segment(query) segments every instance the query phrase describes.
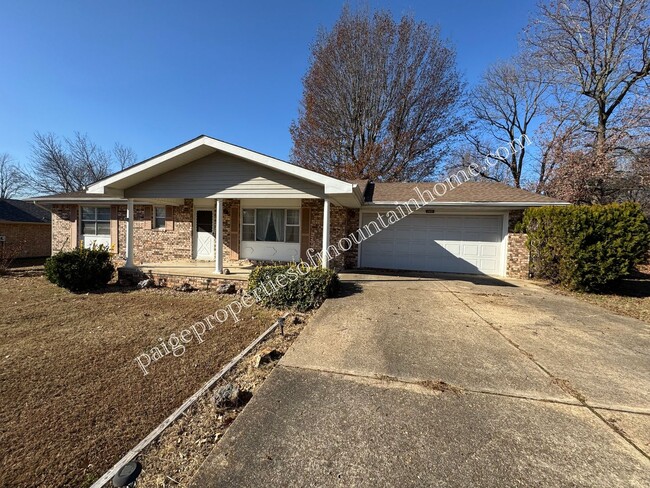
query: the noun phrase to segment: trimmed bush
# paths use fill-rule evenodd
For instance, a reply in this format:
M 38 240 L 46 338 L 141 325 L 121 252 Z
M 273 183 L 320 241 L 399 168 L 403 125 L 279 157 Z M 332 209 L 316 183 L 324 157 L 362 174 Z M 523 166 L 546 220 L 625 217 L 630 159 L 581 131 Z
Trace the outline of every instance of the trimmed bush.
M 301 265 L 276 265 L 256 267 L 251 273 L 249 279 L 249 292 L 257 296 L 263 305 L 282 309 L 293 308 L 302 312 L 317 308 L 329 297 L 337 292 L 339 284 L 338 275 L 332 270 L 306 266 L 303 262 Z
M 570 289 L 588 291 L 600 291 L 609 283 L 629 274 L 636 265 L 644 261 L 650 246 L 650 232 L 647 220 L 638 204 L 630 203 L 621 204 L 533 208 L 525 211 L 523 224 L 528 237 L 528 246 L 531 252 L 531 270 L 534 276 L 558 283 Z
M 106 286 L 113 276 L 115 269 L 111 261 L 110 253 L 104 245 L 93 248 L 79 248 L 66 252 L 61 252 L 47 259 L 45 265 L 45 274 L 48 280 L 57 285 L 74 292 L 88 291 Z

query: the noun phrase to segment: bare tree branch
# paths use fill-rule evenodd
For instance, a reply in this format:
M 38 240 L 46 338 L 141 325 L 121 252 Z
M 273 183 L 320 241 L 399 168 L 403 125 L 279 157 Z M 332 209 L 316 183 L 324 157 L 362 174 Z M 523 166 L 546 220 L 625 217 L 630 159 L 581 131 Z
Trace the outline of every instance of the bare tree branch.
M 88 135 L 76 132 L 72 138 L 66 138 L 62 141 L 54 134 L 36 132 L 32 144 L 32 165 L 30 177 L 30 184 L 36 192 L 51 193 L 81 191 L 89 184 L 104 178 L 110 174 L 115 163 L 114 157 L 122 169 L 127 165 L 134 162 L 136 158 L 133 150 L 120 144 L 116 144 L 113 152 L 108 152 L 89 139 Z
M 118 165 L 121 171 L 133 165 L 137 162 L 137 156 L 135 152 L 131 147 L 125 146 L 120 143 L 116 142 L 113 148 L 113 154 Z
M 20 195 L 28 186 L 28 180 L 18 164 L 6 153 L 0 153 L 0 199 L 9 199 Z
M 471 95 L 470 104 L 475 124 L 473 133 L 468 137 L 479 156 L 492 158 L 499 163 L 496 167 L 505 166 L 509 173 L 509 179 L 515 187 L 521 187 L 525 163 L 530 159 L 525 146 L 518 151 L 511 151 L 506 155 L 495 154 L 494 148 L 502 144 L 513 147 L 528 134 L 534 119 L 542 112 L 548 85 L 541 73 L 536 71 L 521 59 L 515 59 L 510 61 L 498 63 L 490 67 L 485 73 L 481 84 L 475 88 Z M 490 179 L 500 180 L 494 173 L 484 175 Z
M 574 201 L 605 202 L 615 198 L 609 180 L 618 178 L 617 169 L 633 153 L 638 153 L 637 142 L 648 131 L 648 80 L 650 76 L 650 41 L 649 0 L 554 0 L 540 5 L 540 15 L 527 28 L 526 40 L 532 54 L 532 60 L 553 77 L 562 96 L 556 97 L 556 106 L 551 109 L 543 130 L 547 137 L 541 156 L 538 186 Z M 581 183 L 581 187 L 564 180 L 572 178 Z M 550 176 L 552 171 L 558 171 L 560 175 Z

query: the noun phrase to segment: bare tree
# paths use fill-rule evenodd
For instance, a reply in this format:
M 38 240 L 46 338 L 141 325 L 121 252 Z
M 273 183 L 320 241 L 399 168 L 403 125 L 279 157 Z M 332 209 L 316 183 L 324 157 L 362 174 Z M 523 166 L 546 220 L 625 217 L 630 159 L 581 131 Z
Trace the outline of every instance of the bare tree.
M 526 38 L 536 60 L 545 69 L 560 83 L 570 88 L 575 97 L 582 98 L 581 111 L 575 113 L 575 123 L 581 126 L 585 132 L 593 134 L 589 144 L 593 152 L 591 165 L 607 165 L 607 171 L 612 172 L 616 164 L 614 156 L 619 148 L 619 143 L 607 140 L 612 136 L 620 140 L 619 131 L 627 132 L 636 121 L 619 117 L 626 113 L 625 107 L 636 104 L 635 98 L 648 90 L 648 76 L 650 72 L 650 45 L 649 0 L 554 0 L 547 4 L 541 3 L 539 17 L 528 26 Z
M 440 39 L 438 30 L 406 16 L 396 23 L 388 12 L 378 12 L 371 16 L 368 12 L 352 13 L 346 7 L 331 32 L 321 32 L 312 48 L 312 62 L 304 80 L 304 88 L 299 117 L 290 127 L 293 140 L 292 161 L 296 164 L 340 178 L 355 179 L 366 178 L 387 181 L 420 179 L 430 177 L 447 152 L 452 141 L 467 129 L 459 115 L 464 86 L 456 69 L 454 50 Z
M 116 142 L 113 149 L 113 154 L 118 165 L 121 171 L 133 165 L 137 162 L 137 156 L 135 152 L 131 147 L 125 146 L 120 143 Z
M 36 191 L 48 193 L 69 192 L 81 189 L 84 185 L 77 177 L 77 173 L 74 169 L 71 159 L 64 149 L 59 139 L 52 133 L 45 134 L 36 132 L 32 144 L 32 171 L 31 184 Z
M 81 191 L 88 185 L 109 175 L 114 164 L 110 153 L 93 143 L 86 134 L 77 133 L 71 138 L 66 138 L 63 142 L 54 134 L 37 132 L 32 143 L 32 169 L 29 182 L 36 192 L 51 193 Z
M 27 186 L 28 182 L 26 177 L 18 164 L 6 153 L 0 153 L 0 199 L 7 199 L 12 198 L 20 194 Z
M 487 171 L 483 171 L 486 156 L 478 152 L 474 141 L 466 141 L 451 149 L 450 154 L 450 158 L 441 172 L 437 173 L 437 179 L 444 180 L 455 175 L 462 175 L 462 178 L 467 181 L 496 181 L 512 185 L 512 176 L 507 166 L 502 164 L 496 164 Z M 487 147 L 487 141 L 482 141 L 483 146 Z
M 482 174 L 485 178 L 499 181 L 503 179 L 502 167 L 507 168 L 508 179 L 516 187 L 521 187 L 525 163 L 530 159 L 526 146 L 521 146 L 520 141 L 529 134 L 534 119 L 540 115 L 542 111 L 548 84 L 540 72 L 536 72 L 532 66 L 527 66 L 523 59 L 515 59 L 510 61 L 497 63 L 489 68 L 483 76 L 482 82 L 473 91 L 470 98 L 470 103 L 474 124 L 474 131 L 469 137 L 479 156 L 493 158 L 496 163 L 490 171 Z M 503 146 L 519 149 L 507 153 L 495 151 L 495 147 Z
M 110 174 L 112 161 L 109 153 L 108 153 L 89 139 L 88 135 L 75 132 L 74 137 L 70 139 L 66 139 L 68 154 L 75 172 L 77 173 L 76 179 L 84 185 L 100 180 Z

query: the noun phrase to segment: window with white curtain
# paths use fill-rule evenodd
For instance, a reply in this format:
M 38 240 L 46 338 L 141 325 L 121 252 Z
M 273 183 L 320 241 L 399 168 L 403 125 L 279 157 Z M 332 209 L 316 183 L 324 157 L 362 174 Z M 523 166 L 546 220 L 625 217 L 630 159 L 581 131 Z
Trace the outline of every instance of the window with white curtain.
M 245 241 L 298 243 L 300 234 L 299 221 L 299 209 L 243 209 L 242 214 L 242 240 Z

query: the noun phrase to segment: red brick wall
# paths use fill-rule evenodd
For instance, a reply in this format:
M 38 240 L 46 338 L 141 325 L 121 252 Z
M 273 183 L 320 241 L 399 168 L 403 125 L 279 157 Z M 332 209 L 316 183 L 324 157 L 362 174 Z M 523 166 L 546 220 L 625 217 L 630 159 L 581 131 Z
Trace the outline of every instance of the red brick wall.
M 8 223 L 0 223 L 0 236 L 4 236 L 5 241 L 0 243 L 9 253 L 9 255 L 19 258 L 50 256 L 52 243 L 51 236 L 51 225 L 43 223 Z
M 54 254 L 60 251 L 65 251 L 73 249 L 78 245 L 76 232 L 77 228 L 78 205 L 52 205 L 52 212 L 51 239 L 51 252 Z
M 142 205 L 134 205 L 134 264 L 192 259 L 193 225 L 193 201 L 187 198 L 182 206 L 173 206 L 173 229 L 153 229 L 149 223 L 153 212 Z M 77 205 L 55 205 L 53 209 L 52 242 L 55 250 L 70 249 L 76 245 L 77 238 L 72 239 L 72 234 L 76 232 L 76 224 L 71 218 L 77 215 L 78 209 Z M 359 219 L 359 209 L 349 209 L 331 204 L 330 210 L 330 244 L 336 246 L 340 240 L 357 230 Z M 321 252 L 322 244 L 323 201 L 316 199 L 302 199 L 302 207 L 310 210 L 309 246 L 316 252 Z M 223 258 L 226 265 L 238 262 L 232 258 L 235 254 L 231 248 L 231 219 L 233 207 L 240 206 L 239 200 L 228 199 L 224 201 L 223 230 Z M 117 260 L 124 260 L 126 248 L 126 205 L 112 206 L 112 215 L 117 215 L 117 243 L 112 242 Z M 358 247 L 354 242 L 352 248 L 346 252 L 334 257 L 331 261 L 332 266 L 340 269 L 356 267 Z
M 330 209 L 330 245 L 337 246 L 340 239 L 344 238 L 358 229 L 359 213 L 358 209 L 349 209 L 331 204 Z M 312 256 L 322 251 L 323 200 L 313 199 L 303 199 L 301 207 L 310 209 L 310 214 L 309 247 L 313 249 Z M 356 267 L 357 261 L 358 246 L 352 241 L 353 246 L 348 252 L 340 252 L 339 257 L 332 252 L 331 266 L 338 269 Z
M 507 251 L 506 272 L 506 276 L 514 278 L 525 279 L 529 278 L 529 252 L 525 244 L 527 239 L 526 234 L 518 233 L 514 232 L 516 225 L 522 221 L 524 210 L 509 211 L 508 226 Z
M 529 278 L 529 252 L 526 243 L 527 235 L 520 233 L 508 233 L 508 243 L 506 269 L 506 276 L 514 278 L 525 279 Z
M 139 205 L 134 205 L 134 264 L 140 264 L 146 262 L 159 262 L 179 260 L 188 260 L 192 258 L 193 204 L 192 199 L 186 199 L 183 205 L 166 207 L 172 210 L 173 226 L 159 229 L 152 228 L 151 221 L 149 217 L 151 206 Z M 117 205 L 118 231 L 117 256 L 125 260 L 126 247 L 127 205 Z

